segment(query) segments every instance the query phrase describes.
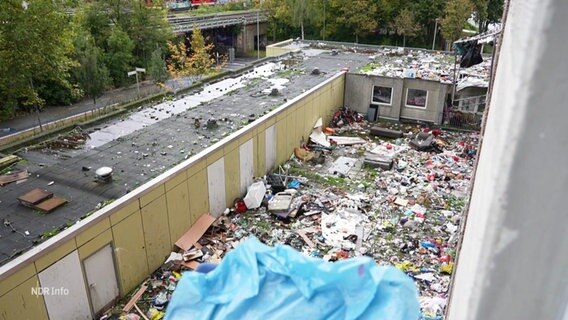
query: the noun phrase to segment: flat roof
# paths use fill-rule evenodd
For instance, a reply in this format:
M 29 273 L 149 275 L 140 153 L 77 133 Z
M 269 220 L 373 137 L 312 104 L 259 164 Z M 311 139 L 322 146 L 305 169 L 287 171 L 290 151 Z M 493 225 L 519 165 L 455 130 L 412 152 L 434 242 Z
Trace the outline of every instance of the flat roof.
M 336 74 L 343 68 L 357 69 L 369 63 L 368 56 L 346 51 L 334 56 L 323 50 L 316 53 L 310 52 L 277 58 L 240 75 L 212 83 L 172 101 L 166 101 L 134 110 L 128 114 L 82 130 L 91 137 L 78 149 L 68 149 L 52 144 L 42 144 L 22 149 L 16 154 L 25 160 L 14 166 L 13 170 L 26 169 L 31 173 L 27 180 L 3 186 L 0 195 L 0 217 L 4 225 L 0 229 L 0 266 L 42 241 L 77 222 L 110 201 L 118 199 L 134 189 L 209 146 L 248 123 Z M 46 190 L 70 202 L 47 214 L 19 204 L 17 198 L 36 188 Z M 113 167 L 113 181 L 109 183 L 98 183 L 95 178 L 95 170 L 104 166 Z M 217 121 L 217 127 L 213 129 L 205 128 L 206 121 L 213 118 Z M 274 97 L 268 94 L 276 87 L 280 93 Z M 322 72 L 318 75 L 311 75 L 311 71 L 316 67 Z M 195 118 L 200 120 L 200 128 L 195 127 Z

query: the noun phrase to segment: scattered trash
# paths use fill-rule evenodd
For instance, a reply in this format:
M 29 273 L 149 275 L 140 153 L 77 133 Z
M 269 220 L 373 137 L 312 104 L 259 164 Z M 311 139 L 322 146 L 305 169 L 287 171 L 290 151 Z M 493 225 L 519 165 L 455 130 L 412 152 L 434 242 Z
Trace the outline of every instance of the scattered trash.
M 247 194 L 244 199 L 245 205 L 250 209 L 254 209 L 259 208 L 262 203 L 263 198 L 266 193 L 266 187 L 262 181 L 254 182 L 248 189 Z
M 195 223 L 175 244 L 180 250 L 171 253 L 162 267 L 144 283 L 161 283 L 145 293 L 145 298 L 138 303 L 146 316 L 169 317 L 180 285 L 174 274 L 187 269 L 185 274 L 194 277 L 194 271 L 224 262 L 248 237 L 253 236 L 268 245 L 286 244 L 309 257 L 337 263 L 350 258 L 367 256 L 380 265 L 391 265 L 410 276 L 414 281 L 420 297 L 420 310 L 423 319 L 441 319 L 445 310 L 457 246 L 461 237 L 460 228 L 476 154 L 470 151 L 479 138 L 477 133 L 453 132 L 436 129 L 427 131 L 418 125 L 383 123 L 380 127 L 396 132 L 390 136 L 371 136 L 371 125 L 349 110 L 343 110 L 334 115 L 333 130 L 326 129 L 321 121 L 316 122 L 317 135 L 330 142 L 329 148 L 322 145 L 323 139 L 309 137 L 312 143 L 296 147 L 293 158 L 273 172 L 251 184 L 243 198 L 235 199 L 235 206 L 217 218 L 205 213 Z M 432 146 L 423 150 L 411 147 L 417 135 L 431 136 Z M 332 134 L 341 141 L 360 139 L 359 144 L 339 144 L 325 134 Z M 190 305 L 194 300 L 185 300 Z M 209 289 L 204 285 L 200 290 Z

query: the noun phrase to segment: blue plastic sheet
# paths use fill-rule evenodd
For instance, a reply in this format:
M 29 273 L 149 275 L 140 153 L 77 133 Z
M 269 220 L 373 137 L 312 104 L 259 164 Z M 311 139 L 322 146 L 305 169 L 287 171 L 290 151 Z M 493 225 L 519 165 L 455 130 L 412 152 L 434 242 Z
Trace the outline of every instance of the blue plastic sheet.
M 185 272 L 179 282 L 166 311 L 165 320 L 208 319 L 358 319 L 418 320 L 420 314 L 417 293 L 413 280 L 396 268 L 378 265 L 369 257 L 359 257 L 332 263 L 319 259 L 308 257 L 287 246 L 279 245 L 272 247 L 264 245 L 255 238 L 249 238 L 225 256 L 221 264 L 209 273 Z

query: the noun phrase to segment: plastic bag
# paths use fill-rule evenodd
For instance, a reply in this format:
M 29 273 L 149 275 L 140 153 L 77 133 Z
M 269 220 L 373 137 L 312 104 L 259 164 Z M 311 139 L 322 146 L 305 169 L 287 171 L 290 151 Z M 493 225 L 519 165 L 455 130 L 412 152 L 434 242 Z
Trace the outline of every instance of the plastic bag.
M 208 319 L 385 319 L 393 320 L 405 319 L 417 320 L 420 315 L 416 288 L 412 279 L 394 267 L 379 266 L 369 257 L 358 257 L 333 263 L 303 255 L 290 247 L 281 245 L 270 247 L 261 243 L 255 238 L 249 238 L 225 256 L 221 264 L 209 273 L 185 272 L 179 282 L 166 311 L 165 320 Z

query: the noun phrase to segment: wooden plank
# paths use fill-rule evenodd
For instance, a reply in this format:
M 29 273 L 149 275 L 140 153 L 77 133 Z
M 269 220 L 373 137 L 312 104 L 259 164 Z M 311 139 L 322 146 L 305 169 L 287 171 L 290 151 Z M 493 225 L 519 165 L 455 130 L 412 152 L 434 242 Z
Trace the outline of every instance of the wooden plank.
M 201 216 L 184 235 L 178 239 L 175 243 L 176 246 L 186 251 L 188 250 L 201 238 L 216 219 L 216 218 L 206 213 Z
M 3 168 L 7 167 L 19 161 L 21 159 L 17 156 L 14 155 L 10 155 L 2 158 L 0 158 L 0 169 Z
M 130 311 L 134 306 L 147 289 L 148 288 L 147 285 L 144 284 L 131 298 L 128 303 L 124 306 L 123 311 L 126 312 L 130 312 Z
M 53 211 L 59 207 L 67 203 L 68 201 L 64 199 L 59 197 L 54 196 L 34 206 L 35 208 L 44 212 L 49 213 Z
M 30 176 L 27 170 L 20 170 L 22 171 L 13 172 L 13 173 L 0 176 L 0 186 L 3 186 L 9 183 L 10 183 L 21 180 L 26 179 Z
M 315 246 L 315 244 L 307 237 L 306 232 L 305 230 L 296 230 L 295 232 L 302 237 L 302 238 L 306 243 L 309 247 L 314 248 Z
M 52 197 L 53 193 L 47 191 L 42 189 L 36 188 L 21 196 L 17 198 L 22 204 L 27 205 L 35 205 Z

